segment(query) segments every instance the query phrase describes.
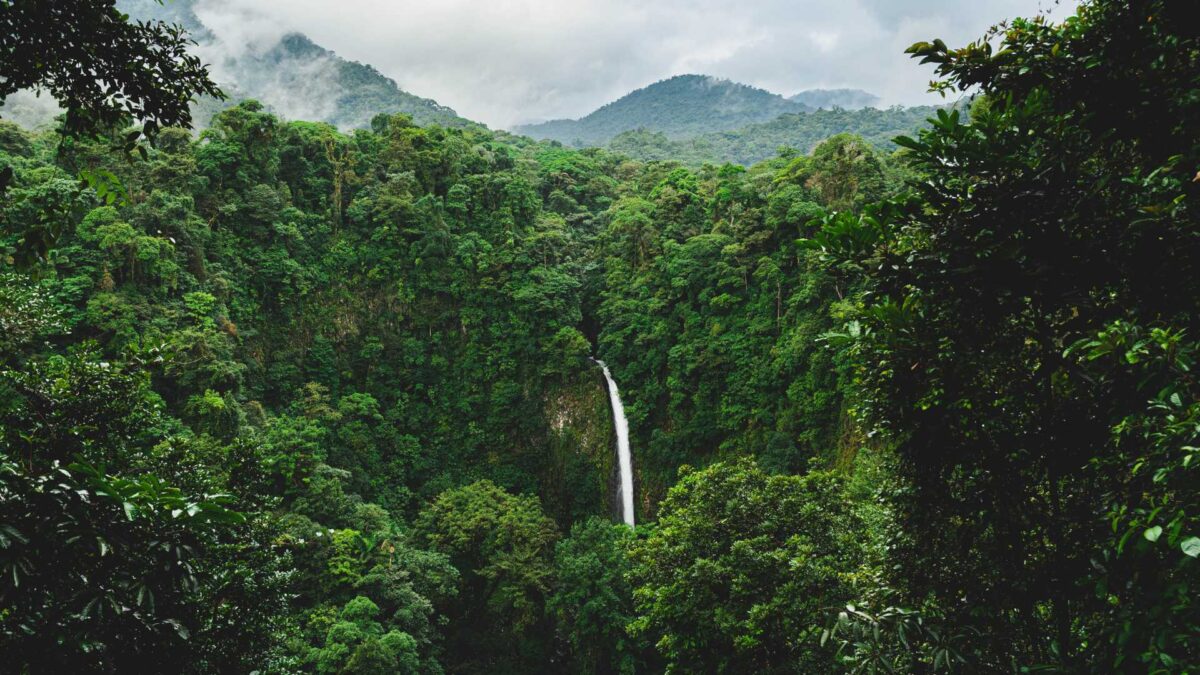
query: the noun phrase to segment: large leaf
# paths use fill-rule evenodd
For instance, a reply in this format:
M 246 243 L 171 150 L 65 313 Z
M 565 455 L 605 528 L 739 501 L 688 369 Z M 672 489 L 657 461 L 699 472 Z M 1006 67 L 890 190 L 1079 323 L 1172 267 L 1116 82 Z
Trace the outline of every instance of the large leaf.
M 1181 542 L 1181 548 L 1184 554 L 1194 558 L 1200 557 L 1200 537 L 1193 536 Z

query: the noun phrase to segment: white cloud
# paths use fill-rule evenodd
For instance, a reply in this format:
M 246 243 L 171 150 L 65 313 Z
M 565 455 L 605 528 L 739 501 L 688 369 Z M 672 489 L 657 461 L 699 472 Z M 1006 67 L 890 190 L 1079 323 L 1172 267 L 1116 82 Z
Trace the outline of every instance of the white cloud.
M 913 42 L 939 36 L 952 44 L 974 40 L 996 21 L 1053 7 L 1053 0 L 753 0 L 719 0 L 339 0 L 197 0 L 198 14 L 226 44 L 271 42 L 285 31 L 299 31 L 345 58 L 372 64 L 413 94 L 433 98 L 466 116 L 499 127 L 546 118 L 579 116 L 633 89 L 676 74 L 697 72 L 736 80 L 788 95 L 804 88 L 858 86 L 881 96 L 885 103 L 915 104 L 936 100 L 924 91 L 932 72 L 904 56 L 903 49 Z M 1053 13 L 1063 17 L 1075 3 L 1068 0 Z

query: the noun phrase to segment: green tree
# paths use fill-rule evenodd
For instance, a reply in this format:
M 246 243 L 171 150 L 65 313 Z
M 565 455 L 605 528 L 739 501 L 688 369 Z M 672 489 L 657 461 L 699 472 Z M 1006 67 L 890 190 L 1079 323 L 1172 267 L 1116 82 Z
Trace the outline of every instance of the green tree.
M 573 525 L 570 536 L 557 543 L 555 559 L 557 585 L 547 604 L 547 609 L 557 620 L 560 634 L 565 635 L 573 656 L 574 672 L 599 674 L 632 673 L 639 669 L 645 647 L 627 634 L 626 628 L 635 616 L 631 589 L 627 577 L 630 567 L 625 551 L 633 539 L 633 531 L 627 526 L 595 517 Z
M 832 649 L 822 647 L 819 637 L 826 610 L 850 598 L 853 590 L 847 580 L 862 558 L 861 522 L 848 501 L 840 481 L 832 475 L 817 473 L 806 476 L 770 476 L 746 460 L 687 473 L 665 498 L 657 524 L 646 538 L 635 541 L 630 552 L 637 617 L 632 624 L 633 633 L 651 640 L 665 660 L 668 672 L 764 672 L 769 673 L 828 672 L 834 665 Z
M 201 492 L 185 493 L 157 476 L 136 470 L 149 461 L 161 422 L 143 379 L 96 359 L 94 352 L 84 351 L 0 373 L 2 455 L 0 459 L 0 596 L 6 609 L 0 615 L 0 655 L 17 668 L 38 671 L 84 671 L 141 669 L 186 671 L 205 664 L 213 668 L 236 667 L 269 656 L 281 606 L 280 562 L 253 542 L 257 534 L 232 507 L 233 496 L 216 494 L 220 486 L 208 483 Z M 243 629 L 237 636 L 224 635 L 221 628 L 232 619 Z M 220 597 L 223 605 L 214 611 L 214 599 Z M 231 641 L 217 645 L 218 634 Z
M 843 337 L 858 363 L 858 409 L 897 446 L 902 482 L 893 495 L 901 527 L 892 545 L 895 582 L 914 606 L 931 600 L 950 623 L 979 631 L 970 644 L 977 671 L 1041 665 L 1063 672 L 1140 671 L 1185 672 L 1200 663 L 1197 545 L 1200 511 L 1191 461 L 1198 393 L 1190 376 L 1197 316 L 1196 166 L 1200 166 L 1200 135 L 1195 128 L 1200 40 L 1179 2 L 1098 0 L 1081 4 L 1077 14 L 1057 26 L 1042 18 L 1015 21 L 1000 31 L 1000 49 L 985 39 L 956 50 L 939 41 L 914 45 L 909 51 L 937 68 L 940 90 L 982 90 L 989 102 L 967 121 L 957 112 L 940 112 L 931 129 L 912 139 L 897 139 L 922 177 L 911 198 L 884 205 L 866 216 L 831 217 L 813 241 L 842 272 L 859 270 L 867 286 L 862 305 Z
M 461 603 L 452 616 L 448 648 L 462 672 L 517 672 L 544 662 L 550 645 L 544 612 L 545 603 L 553 582 L 553 551 L 559 534 L 554 523 L 543 514 L 537 497 L 510 494 L 486 479 L 442 494 L 419 515 L 415 530 L 433 550 L 445 552 L 464 577 Z
M 811 157 L 798 158 L 789 169 L 794 180 L 799 179 L 817 195 L 818 201 L 833 210 L 856 210 L 885 196 L 887 166 L 884 157 L 861 138 L 847 134 L 838 134 L 820 143 L 813 151 Z
M 190 100 L 198 95 L 223 96 L 199 58 L 186 50 L 191 43 L 181 27 L 158 22 L 132 22 L 116 8 L 116 0 L 53 2 L 34 0 L 0 4 L 0 104 L 20 89 L 46 90 L 66 109 L 62 130 L 68 139 L 116 132 L 132 120 L 141 120 L 142 129 L 124 134 L 118 144 L 129 152 L 142 134 L 152 139 L 162 127 L 191 125 Z M 23 232 L 16 259 L 26 264 L 43 255 L 56 240 L 66 223 L 56 219 L 44 227 L 30 227 Z M 122 190 L 114 174 L 88 169 L 83 175 L 101 193 Z M 7 165 L 0 170 L 0 198 L 14 179 L 13 168 Z
M 415 640 L 408 634 L 397 631 L 384 632 L 378 617 L 381 610 L 369 598 L 358 596 L 346 603 L 339 614 L 338 621 L 329 628 L 323 648 L 314 649 L 310 657 L 319 673 L 342 673 L 358 675 L 385 675 L 391 673 L 411 675 L 421 672 Z
M 115 0 L 100 2 L 10 2 L 0 8 L 0 62 L 4 63 L 4 81 L 0 88 L 0 103 L 11 94 L 24 89 L 45 89 L 66 108 L 66 132 L 76 134 L 108 129 L 131 118 L 145 121 L 148 135 L 165 126 L 186 126 L 190 121 L 189 99 L 197 95 L 221 95 L 199 58 L 187 52 L 190 41 L 181 27 L 158 22 L 132 22 L 116 8 Z

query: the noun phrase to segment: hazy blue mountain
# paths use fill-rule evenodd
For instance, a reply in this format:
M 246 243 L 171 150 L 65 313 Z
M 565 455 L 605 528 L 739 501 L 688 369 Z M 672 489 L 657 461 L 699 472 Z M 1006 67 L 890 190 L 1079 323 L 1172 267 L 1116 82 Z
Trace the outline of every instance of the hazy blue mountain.
M 878 96 L 859 89 L 846 89 L 814 89 L 802 91 L 792 96 L 788 100 L 806 105 L 815 109 L 825 109 L 842 108 L 848 110 L 877 107 L 881 100 Z
M 776 94 L 743 84 L 702 75 L 680 75 L 650 85 L 632 92 L 578 120 L 555 120 L 513 128 L 514 132 L 538 138 L 556 140 L 574 146 L 603 145 L 622 132 L 640 129 L 664 134 L 668 139 L 680 139 L 716 131 L 735 129 L 754 123 L 772 120 L 783 114 L 810 110 L 805 104 L 790 101 Z
M 286 118 L 328 122 L 342 128 L 367 127 L 375 114 L 401 112 L 412 116 L 417 123 L 459 126 L 470 123 L 450 108 L 401 90 L 396 82 L 369 65 L 347 60 L 313 42 L 303 34 L 289 33 L 270 45 L 226 44 L 205 25 L 194 10 L 194 0 L 175 0 L 161 5 L 153 0 L 120 0 L 117 5 L 134 19 L 163 20 L 183 25 L 198 43 L 197 51 L 205 61 L 211 64 L 214 75 L 229 97 L 227 102 L 201 101 L 195 109 L 198 124 L 204 125 L 215 112 L 242 99 L 253 97 Z

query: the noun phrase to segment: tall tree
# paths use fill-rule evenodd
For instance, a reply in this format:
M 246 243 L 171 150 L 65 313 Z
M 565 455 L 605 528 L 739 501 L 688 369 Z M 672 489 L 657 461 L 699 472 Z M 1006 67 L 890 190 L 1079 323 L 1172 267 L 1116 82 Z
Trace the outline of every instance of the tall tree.
M 195 95 L 221 95 L 201 60 L 187 51 L 192 42 L 181 27 L 160 22 L 133 22 L 116 8 L 116 0 L 5 0 L 0 6 L 0 103 L 15 92 L 27 89 L 48 91 L 66 109 L 64 131 L 72 136 L 105 131 L 132 119 L 144 122 L 143 132 L 150 136 L 165 126 L 187 126 L 191 120 L 189 105 Z
M 637 616 L 630 630 L 654 643 L 667 665 L 667 672 L 724 673 L 758 672 L 765 673 L 826 672 L 834 667 L 832 648 L 823 648 L 819 636 L 822 613 L 849 600 L 851 590 L 845 579 L 863 553 L 857 533 L 862 524 L 845 497 L 840 481 L 829 473 L 804 476 L 769 476 L 748 459 L 688 473 L 666 496 L 657 525 L 645 539 L 634 542 L 630 552 Z
M 1014 21 L 1003 30 L 999 49 L 986 39 L 955 50 L 938 41 L 913 45 L 911 53 L 938 68 L 940 90 L 984 92 L 989 102 L 968 121 L 956 112 L 941 111 L 930 130 L 900 143 L 923 178 L 909 199 L 888 203 L 866 215 L 835 215 L 811 241 L 842 271 L 859 270 L 868 290 L 846 336 L 859 364 L 859 409 L 867 423 L 888 433 L 901 459 L 903 486 L 894 496 L 902 528 L 894 543 L 896 581 L 915 605 L 930 601 L 955 623 L 978 628 L 976 669 L 1001 671 L 1040 664 L 1067 671 L 1188 670 L 1199 663 L 1200 499 L 1193 472 L 1200 394 L 1192 375 L 1200 292 L 1200 211 L 1200 34 L 1184 3 L 1167 0 L 1097 0 L 1081 4 L 1077 15 L 1056 26 L 1042 18 Z
M 415 528 L 433 550 L 444 552 L 463 574 L 462 602 L 453 613 L 449 648 L 454 652 L 454 668 L 460 672 L 519 673 L 545 662 L 549 645 L 544 607 L 553 579 L 553 549 L 559 533 L 553 521 L 546 517 L 536 496 L 510 494 L 486 479 L 442 494 L 420 514 Z
M 629 636 L 626 628 L 634 616 L 632 591 L 627 577 L 630 565 L 625 551 L 635 535 L 625 524 L 615 524 L 605 519 L 594 517 L 576 524 L 568 537 L 557 544 L 555 560 L 557 584 L 546 608 L 557 620 L 560 632 L 569 644 L 575 672 L 598 675 L 627 674 L 647 668 L 642 662 L 647 645 Z

